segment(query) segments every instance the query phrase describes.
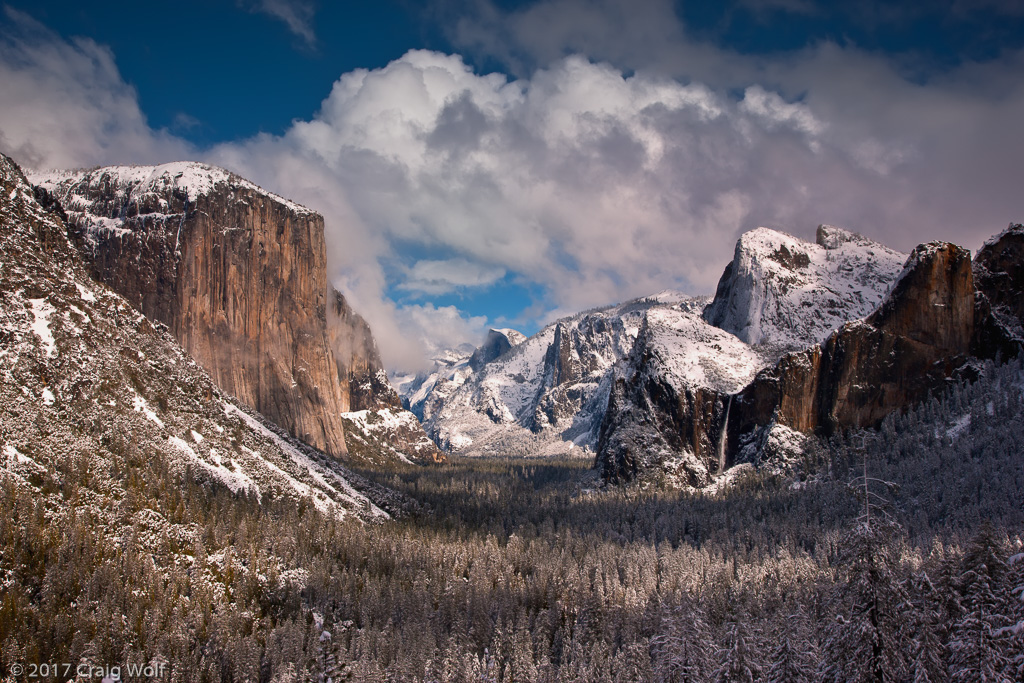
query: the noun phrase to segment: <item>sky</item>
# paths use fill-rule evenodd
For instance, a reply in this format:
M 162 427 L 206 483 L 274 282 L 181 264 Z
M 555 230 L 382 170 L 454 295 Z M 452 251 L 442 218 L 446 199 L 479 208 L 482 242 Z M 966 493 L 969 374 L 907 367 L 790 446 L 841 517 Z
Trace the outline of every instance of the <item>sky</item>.
M 389 368 L 419 370 L 434 349 L 479 342 L 488 327 L 513 327 L 529 335 L 557 317 L 670 289 L 695 295 L 712 293 L 740 234 L 763 225 L 809 240 L 821 222 L 845 227 L 904 251 L 930 240 L 947 240 L 975 249 L 1024 213 L 1024 0 L 828 3 L 815 0 L 727 0 L 701 3 L 664 0 L 476 0 L 333 2 L 310 0 L 181 0 L 177 3 L 10 1 L 0 8 L 0 150 L 31 170 L 193 159 L 222 166 L 324 214 L 331 280 L 370 322 Z

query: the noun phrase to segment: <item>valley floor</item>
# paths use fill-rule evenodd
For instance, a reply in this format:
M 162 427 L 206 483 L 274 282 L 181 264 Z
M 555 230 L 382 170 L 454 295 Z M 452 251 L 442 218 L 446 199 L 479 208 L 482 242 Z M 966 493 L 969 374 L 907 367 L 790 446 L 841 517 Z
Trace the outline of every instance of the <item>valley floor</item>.
M 0 475 L 0 676 L 17 663 L 86 661 L 103 667 L 166 662 L 169 680 L 540 681 L 861 681 L 883 672 L 888 680 L 980 680 L 973 671 L 1019 680 L 1024 649 L 1018 627 L 1024 617 L 1015 589 L 1024 583 L 1024 562 L 1017 562 L 1024 528 L 1020 368 L 1005 370 L 891 422 L 873 437 L 836 442 L 808 455 L 800 478 L 750 475 L 717 495 L 654 489 L 598 489 L 588 463 L 577 460 L 461 459 L 431 467 L 406 466 L 360 474 L 416 499 L 420 511 L 382 524 L 337 521 L 308 506 L 254 500 L 162 467 L 127 448 L 116 465 L 127 495 L 107 498 L 82 460 L 36 478 L 36 497 Z M 871 475 L 892 483 L 874 489 L 886 502 L 866 525 L 856 483 L 866 454 Z

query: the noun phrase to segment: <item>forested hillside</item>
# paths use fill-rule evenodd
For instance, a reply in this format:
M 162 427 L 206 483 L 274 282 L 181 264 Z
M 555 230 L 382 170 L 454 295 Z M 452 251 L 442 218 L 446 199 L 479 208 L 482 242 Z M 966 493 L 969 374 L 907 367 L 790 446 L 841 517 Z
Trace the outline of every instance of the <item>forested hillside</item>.
M 875 432 L 851 435 L 809 451 L 795 474 L 742 473 L 718 493 L 628 489 L 594 490 L 595 476 L 580 461 L 464 460 L 428 469 L 406 466 L 372 477 L 419 500 L 420 513 L 378 525 L 333 520 L 310 505 L 285 502 L 271 506 L 168 470 L 126 444 L 118 463 L 126 483 L 124 499 L 106 501 L 119 524 L 106 528 L 74 504 L 53 506 L 13 485 L 5 468 L 0 489 L 0 638 L 6 671 L 14 661 L 169 662 L 172 680 L 402 680 L 415 681 L 652 680 L 705 681 L 1019 680 L 1024 647 L 1017 626 L 1024 618 L 1016 589 L 1024 583 L 1021 442 L 1024 437 L 1021 365 L 989 367 L 978 384 L 957 387 Z M 89 469 L 70 461 L 58 473 L 40 474 L 32 484 L 70 503 L 95 494 Z M 864 457 L 873 495 L 870 524 L 862 517 Z M 163 530 L 162 517 L 196 533 L 186 544 Z

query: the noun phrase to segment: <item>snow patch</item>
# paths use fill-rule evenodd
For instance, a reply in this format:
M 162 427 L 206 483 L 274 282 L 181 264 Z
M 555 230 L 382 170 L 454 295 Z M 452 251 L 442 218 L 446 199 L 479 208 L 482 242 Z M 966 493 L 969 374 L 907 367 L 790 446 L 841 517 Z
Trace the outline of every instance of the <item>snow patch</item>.
M 211 451 L 211 455 L 216 456 L 217 464 L 211 464 L 204 459 L 184 440 L 176 436 L 170 436 L 169 442 L 198 465 L 228 487 L 234 494 L 242 490 L 250 490 L 261 498 L 261 493 L 259 487 L 243 470 L 230 460 L 232 468 L 225 467 L 221 458 L 215 455 L 215 451 Z
M 156 424 L 161 428 L 165 426 L 163 422 L 149 406 L 145 399 L 137 394 L 133 394 L 133 407 L 136 412 L 142 412 L 148 419 Z
M 50 316 L 55 312 L 55 308 L 44 298 L 39 299 L 28 299 L 34 317 L 31 327 L 32 332 L 39 337 L 44 348 L 47 357 L 52 357 L 56 352 L 56 342 L 50 329 Z
M 94 293 L 80 284 L 76 282 L 75 285 L 78 290 L 81 299 L 86 302 L 96 302 L 96 297 Z

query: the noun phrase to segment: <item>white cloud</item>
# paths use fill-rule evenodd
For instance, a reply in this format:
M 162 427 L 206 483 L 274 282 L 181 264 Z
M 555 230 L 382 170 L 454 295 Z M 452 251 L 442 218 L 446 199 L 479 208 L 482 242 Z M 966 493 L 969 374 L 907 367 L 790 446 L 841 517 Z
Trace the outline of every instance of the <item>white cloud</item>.
M 316 13 L 316 7 L 314 3 L 308 0 L 252 0 L 247 3 L 252 10 L 266 14 L 283 22 L 293 34 L 300 38 L 311 47 L 316 45 L 316 35 L 312 24 Z
M 554 55 L 523 80 L 474 73 L 459 56 L 414 50 L 383 68 L 342 74 L 316 114 L 295 122 L 283 136 L 262 135 L 207 150 L 201 155 L 325 214 L 332 279 L 373 326 L 387 364 L 409 367 L 422 358 L 422 338 L 436 345 L 476 340 L 488 321 L 429 304 L 398 307 L 385 296 L 396 287 L 422 296 L 487 287 L 509 274 L 544 291 L 547 310 L 574 311 L 670 288 L 712 292 L 740 232 L 764 224 L 809 237 L 820 222 L 845 225 L 902 249 L 930 239 L 951 239 L 971 247 L 1024 214 L 1024 196 L 1018 190 L 1024 141 L 1017 132 L 1024 113 L 1023 56 L 960 68 L 924 84 L 906 81 L 894 65 L 877 55 L 827 44 L 772 60 L 740 56 L 686 40 L 668 2 L 643 2 L 631 19 L 620 0 L 557 0 L 511 17 L 510 32 L 528 43 L 507 44 L 508 54 Z M 0 130 L 4 145 L 23 161 L 72 166 L 102 163 L 166 161 L 191 151 L 185 143 L 146 125 L 133 90 L 122 81 L 109 51 L 89 41 L 64 43 L 34 24 L 37 41 L 6 39 L 0 50 Z M 621 64 L 654 65 L 629 74 L 607 63 L 552 52 L 557 44 L 587 48 Z M 665 62 L 689 57 L 685 70 L 702 78 L 681 79 Z M 465 24 L 462 29 L 485 41 L 489 26 Z M 405 268 L 396 265 L 424 253 L 431 255 Z M 606 14 L 589 18 L 587 7 L 605 8 Z
M 421 347 L 429 353 L 448 348 L 455 348 L 462 344 L 468 343 L 475 346 L 481 342 L 489 320 L 484 316 L 468 316 L 454 306 L 435 307 L 431 302 L 420 305 L 409 305 L 396 309 L 396 315 L 399 329 L 405 334 L 419 340 Z M 406 365 L 406 369 L 415 369 Z
M 503 277 L 506 271 L 502 268 L 496 268 L 459 258 L 443 260 L 419 260 L 408 270 L 405 281 L 398 285 L 400 289 L 434 295 L 448 294 L 467 287 L 482 287 L 492 285 Z
M 79 37 L 67 43 L 27 15 L 8 6 L 2 9 L 10 29 L 0 33 L 0 90 L 3 94 L 0 106 L 0 143 L 6 152 L 26 167 L 38 169 L 117 163 L 155 163 L 192 156 L 196 153 L 188 144 L 166 132 L 151 129 L 138 105 L 137 92 L 121 78 L 111 51 L 89 39 Z

